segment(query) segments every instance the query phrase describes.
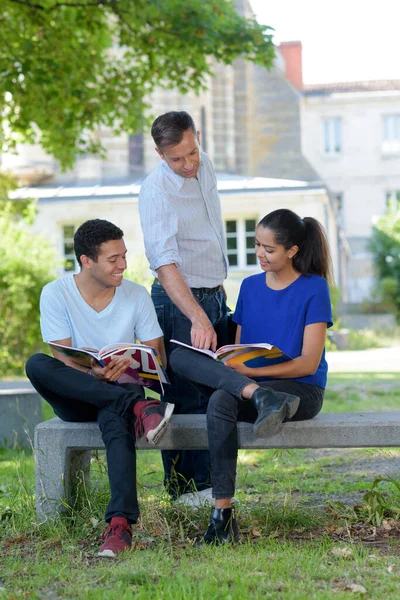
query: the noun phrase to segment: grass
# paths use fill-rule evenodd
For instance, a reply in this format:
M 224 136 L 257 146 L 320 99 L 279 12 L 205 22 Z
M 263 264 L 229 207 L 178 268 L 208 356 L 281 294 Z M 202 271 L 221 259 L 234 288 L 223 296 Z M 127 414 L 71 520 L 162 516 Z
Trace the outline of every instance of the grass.
M 104 526 L 102 518 L 108 499 L 108 489 L 103 452 L 92 458 L 91 489 L 81 491 L 79 502 L 68 514 L 46 523 L 37 523 L 34 508 L 34 475 L 32 453 L 2 449 L 0 455 L 0 599 L 134 599 L 238 599 L 245 598 L 314 599 L 364 597 L 376 599 L 397 598 L 400 581 L 400 560 L 399 556 L 400 522 L 391 508 L 400 505 L 400 494 L 389 476 L 398 474 L 399 450 L 335 450 L 241 451 L 238 469 L 238 515 L 243 542 L 235 548 L 196 548 L 192 541 L 206 529 L 209 511 L 205 509 L 173 508 L 162 488 L 162 468 L 159 452 L 138 452 L 138 487 L 142 514 L 140 523 L 134 528 L 133 550 L 112 561 L 97 558 L 96 553 Z M 324 412 L 397 410 L 400 400 L 397 374 L 353 374 L 330 375 Z M 388 479 L 371 486 L 377 475 L 386 475 Z M 51 416 L 51 411 L 45 407 L 45 418 Z M 370 503 L 363 500 L 366 493 Z

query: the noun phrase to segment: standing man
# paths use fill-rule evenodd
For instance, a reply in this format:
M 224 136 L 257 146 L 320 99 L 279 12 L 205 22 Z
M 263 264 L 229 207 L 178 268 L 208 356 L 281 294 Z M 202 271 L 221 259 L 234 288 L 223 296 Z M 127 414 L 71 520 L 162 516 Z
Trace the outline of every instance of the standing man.
M 200 135 L 189 113 L 172 111 L 159 116 L 153 123 L 151 131 L 161 162 L 143 182 L 139 197 L 139 209 L 144 238 L 146 254 L 155 277 L 151 294 L 163 332 L 168 357 L 175 346 L 169 342 L 173 338 L 199 348 L 213 350 L 227 342 L 227 310 L 223 288 L 228 266 L 220 202 L 214 170 L 210 158 L 199 148 Z M 166 488 L 174 498 L 197 490 L 204 499 L 211 499 L 210 463 L 208 451 L 163 451 Z M 175 404 L 175 414 L 206 413 L 208 397 L 169 370 L 171 384 L 166 391 L 164 399 Z M 190 494 L 183 501 L 201 500 L 196 495 Z
M 144 436 L 155 444 L 163 436 L 174 406 L 154 399 L 145 401 L 143 387 L 135 384 L 115 384 L 130 363 L 129 359 L 115 357 L 103 368 L 92 359 L 91 369 L 74 359 L 52 350 L 55 357 L 39 354 L 31 356 L 26 365 L 26 372 L 34 388 L 52 407 L 56 415 L 65 421 L 98 421 L 106 450 L 111 499 L 106 511 L 105 519 L 109 524 L 103 535 L 104 540 L 98 556 L 112 557 L 131 546 L 132 538 L 131 525 L 137 522 L 139 514 L 136 485 L 135 437 Z M 97 219 L 87 221 L 78 228 L 74 237 L 74 249 L 81 271 L 76 275 L 71 274 L 48 284 L 42 290 L 40 304 L 42 337 L 45 342 L 55 342 L 66 346 L 100 348 L 104 345 L 116 342 L 136 342 L 136 338 L 155 349 L 165 363 L 165 353 L 162 335 L 151 299 L 144 287 L 122 278 L 126 267 L 126 250 L 121 229 L 108 221 Z

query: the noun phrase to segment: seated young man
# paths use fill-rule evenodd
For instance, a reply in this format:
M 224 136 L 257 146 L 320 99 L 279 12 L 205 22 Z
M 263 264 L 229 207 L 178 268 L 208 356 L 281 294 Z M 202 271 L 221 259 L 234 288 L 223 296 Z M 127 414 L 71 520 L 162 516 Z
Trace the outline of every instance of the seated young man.
M 93 360 L 90 370 L 70 358 L 53 350 L 54 358 L 43 354 L 35 354 L 27 361 L 26 372 L 34 388 L 53 408 L 56 415 L 66 421 L 98 421 L 106 450 L 111 499 L 104 518 L 109 524 L 103 535 L 104 541 L 99 552 L 100 556 L 112 557 L 131 546 L 132 536 L 131 524 L 136 523 L 139 515 L 136 485 L 135 437 L 143 435 L 150 441 L 162 437 L 173 410 L 173 405 L 153 399 L 145 400 L 141 385 L 115 383 L 129 365 L 129 360 L 116 357 L 104 368 Z M 138 339 L 143 343 L 155 348 L 165 365 L 165 352 L 162 334 L 151 298 L 143 286 L 122 278 L 127 265 L 123 231 L 108 221 L 96 219 L 87 221 L 78 228 L 74 237 L 74 249 L 81 271 L 75 275 L 71 274 L 48 284 L 42 289 L 40 304 L 42 340 L 70 346 L 98 349 L 107 344 L 119 342 L 134 342 Z

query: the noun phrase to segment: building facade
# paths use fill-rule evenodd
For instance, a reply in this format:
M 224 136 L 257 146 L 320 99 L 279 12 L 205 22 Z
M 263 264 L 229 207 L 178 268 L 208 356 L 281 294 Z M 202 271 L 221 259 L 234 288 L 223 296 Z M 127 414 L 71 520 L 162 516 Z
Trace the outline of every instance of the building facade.
M 302 136 L 302 148 L 304 155 L 323 178 L 336 202 L 340 224 L 346 235 L 351 250 L 348 275 L 348 302 L 360 303 L 371 298 L 375 285 L 373 258 L 369 248 L 369 242 L 374 222 L 390 208 L 400 209 L 400 81 L 370 81 L 304 86 L 301 110 Z

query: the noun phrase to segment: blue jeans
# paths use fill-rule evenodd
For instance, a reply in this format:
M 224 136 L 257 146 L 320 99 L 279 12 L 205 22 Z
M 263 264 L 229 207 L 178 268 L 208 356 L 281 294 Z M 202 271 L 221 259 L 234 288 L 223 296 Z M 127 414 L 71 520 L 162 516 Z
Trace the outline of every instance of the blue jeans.
M 165 386 L 165 393 L 163 400 L 175 404 L 174 414 L 206 414 L 209 396 L 202 393 L 185 379 L 174 373 L 169 364 L 169 357 L 171 353 L 177 346 L 170 343 L 170 339 L 175 339 L 191 345 L 190 331 L 191 327 L 191 322 L 174 304 L 160 284 L 154 283 L 151 290 L 151 294 L 160 325 L 163 330 L 168 361 L 167 371 L 171 384 Z M 201 490 L 211 486 L 211 474 L 210 457 L 208 451 L 186 450 L 178 451 L 162 451 L 162 457 L 164 469 L 164 483 L 171 496 L 176 497 L 195 488 Z M 228 311 L 222 291 L 210 292 L 202 288 L 190 290 L 207 315 L 213 325 L 218 337 L 218 346 L 228 343 Z
M 111 498 L 104 517 L 108 523 L 112 517 L 119 515 L 124 517 L 133 524 L 137 522 L 139 514 L 136 485 L 136 454 L 133 424 L 133 406 L 136 401 L 144 399 L 143 387 L 133 384 L 115 385 L 102 381 L 83 372 L 67 366 L 61 361 L 43 354 L 35 354 L 29 358 L 26 364 L 26 373 L 34 388 L 52 407 L 56 415 L 64 421 L 75 422 L 98 421 L 106 451 Z
M 238 450 L 238 441 L 237 422 L 242 421 L 250 423 L 254 423 L 257 417 L 257 412 L 250 401 L 241 399 L 241 392 L 247 385 L 254 382 L 248 378 L 205 355 L 185 348 L 176 348 L 171 357 L 171 364 L 175 372 L 193 382 L 209 399 L 207 414 L 207 423 L 209 446 L 211 459 L 213 498 L 233 498 L 235 486 Z M 314 385 L 306 384 L 288 379 L 257 381 L 261 387 L 275 391 L 285 392 L 300 397 L 299 408 L 291 421 L 307 420 L 316 416 L 322 408 L 324 389 Z

